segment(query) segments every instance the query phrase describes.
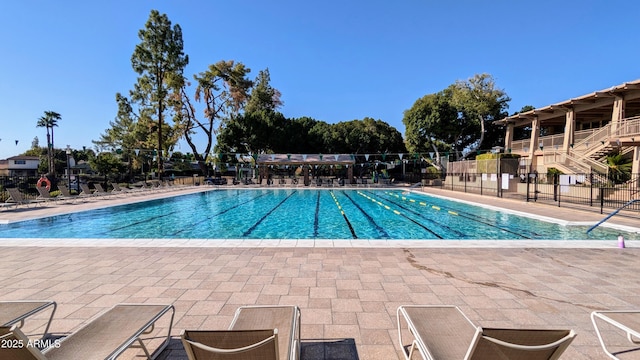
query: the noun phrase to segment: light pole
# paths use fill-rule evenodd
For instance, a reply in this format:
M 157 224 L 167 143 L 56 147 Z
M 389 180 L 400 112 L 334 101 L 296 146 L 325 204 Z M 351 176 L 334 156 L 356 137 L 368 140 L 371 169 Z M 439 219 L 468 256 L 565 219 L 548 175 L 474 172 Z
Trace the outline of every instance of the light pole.
M 68 185 L 67 183 L 68 189 L 71 189 L 71 181 L 70 164 L 70 160 L 71 150 L 70 145 L 67 145 L 66 147 L 66 151 L 67 169 L 67 175 Z

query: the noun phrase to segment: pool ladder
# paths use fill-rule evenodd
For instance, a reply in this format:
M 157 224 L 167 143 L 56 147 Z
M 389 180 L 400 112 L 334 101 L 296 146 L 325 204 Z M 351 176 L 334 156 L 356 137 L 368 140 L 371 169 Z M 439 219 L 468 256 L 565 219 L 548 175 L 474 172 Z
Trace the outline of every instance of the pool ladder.
M 607 216 L 599 222 L 588 229 L 586 233 L 588 234 L 589 233 L 594 229 L 615 215 L 620 211 L 626 207 L 636 202 L 640 202 L 640 199 L 634 199 L 629 201 L 619 208 Z

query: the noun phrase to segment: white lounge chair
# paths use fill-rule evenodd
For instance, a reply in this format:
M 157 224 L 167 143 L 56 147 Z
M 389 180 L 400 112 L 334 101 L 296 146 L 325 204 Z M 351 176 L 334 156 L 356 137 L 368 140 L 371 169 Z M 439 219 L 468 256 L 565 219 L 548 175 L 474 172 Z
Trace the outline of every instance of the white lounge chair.
M 612 359 L 627 359 L 624 356 L 637 355 L 640 350 L 640 310 L 621 310 L 617 311 L 594 311 L 591 315 L 591 319 L 600 343 L 607 356 Z M 605 337 L 601 328 L 603 324 L 608 324 L 610 330 L 616 330 L 619 334 L 624 336 L 628 342 L 616 341 L 616 346 L 612 342 L 608 344 L 606 339 L 613 340 L 615 336 L 612 331 L 610 336 Z M 599 321 L 601 325 L 598 325 Z
M 576 336 L 573 330 L 502 329 L 478 327 L 473 324 L 457 306 L 431 306 L 420 305 L 416 306 L 400 306 L 397 310 L 397 317 L 399 342 L 406 359 L 411 359 L 417 349 L 424 359 L 432 360 L 449 359 L 474 360 L 492 360 L 496 359 L 505 360 L 513 359 L 524 360 L 545 360 L 558 359 Z M 402 335 L 408 331 L 414 338 L 407 351 Z M 407 328 L 402 326 L 403 321 Z

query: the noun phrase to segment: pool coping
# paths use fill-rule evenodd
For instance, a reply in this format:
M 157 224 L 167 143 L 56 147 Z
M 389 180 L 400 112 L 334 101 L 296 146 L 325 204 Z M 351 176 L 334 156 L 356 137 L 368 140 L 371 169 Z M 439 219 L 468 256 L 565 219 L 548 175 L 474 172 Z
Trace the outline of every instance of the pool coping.
M 127 239 L 116 238 L 110 239 L 93 239 L 89 238 L 77 239 L 25 238 L 0 238 L 0 247 L 121 247 L 138 248 L 161 247 L 173 248 L 177 247 L 226 248 L 271 248 L 275 247 L 284 248 L 576 248 L 621 249 L 618 239 L 604 240 L 468 240 L 392 240 L 360 239 L 356 240 L 342 239 L 324 239 L 320 240 L 296 239 L 271 239 L 267 240 L 259 239 L 159 239 L 149 238 Z M 624 245 L 628 248 L 640 248 L 640 240 L 625 240 Z

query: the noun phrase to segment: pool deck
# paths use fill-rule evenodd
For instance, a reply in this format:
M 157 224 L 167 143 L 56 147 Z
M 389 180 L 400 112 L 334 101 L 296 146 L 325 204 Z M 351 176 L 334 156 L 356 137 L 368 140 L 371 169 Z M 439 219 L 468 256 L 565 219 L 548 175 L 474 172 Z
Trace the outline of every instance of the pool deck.
M 402 359 L 396 331 L 396 309 L 401 304 L 451 304 L 459 306 L 475 324 L 487 327 L 572 328 L 579 334 L 561 359 L 605 359 L 588 316 L 593 310 L 640 309 L 640 249 L 636 241 L 628 241 L 625 249 L 617 248 L 617 238 L 595 244 L 588 242 L 525 242 L 515 245 L 498 242 L 388 242 L 308 241 L 302 240 L 241 242 L 229 241 L 216 244 L 206 240 L 110 240 L 106 241 L 82 240 L 0 239 L 1 300 L 50 299 L 57 301 L 58 308 L 50 330 L 55 335 L 65 335 L 76 330 L 94 316 L 118 303 L 174 303 L 176 314 L 172 333 L 176 338 L 182 329 L 225 329 L 238 306 L 256 304 L 296 304 L 302 309 L 302 344 L 315 340 L 354 339 L 359 359 Z M 425 192 L 569 221 L 595 223 L 605 216 L 597 213 L 512 200 L 430 189 Z M 0 220 L 13 221 L 210 189 L 199 187 L 167 192 L 115 197 L 90 201 L 0 212 Z M 170 347 L 161 354 L 160 359 L 187 359 L 180 343 L 174 340 Z M 638 228 L 638 219 L 614 217 L 610 223 Z M 135 358 L 137 353 L 131 349 L 122 359 Z

